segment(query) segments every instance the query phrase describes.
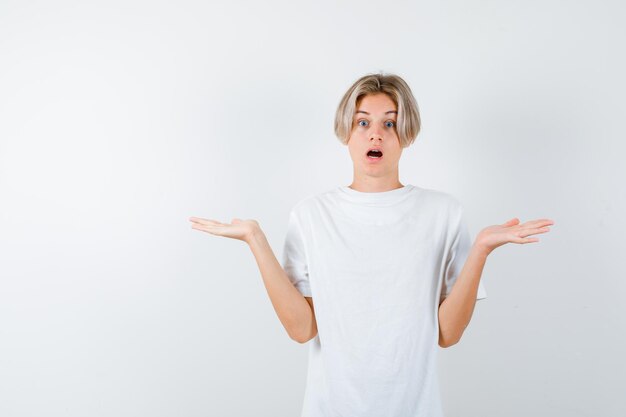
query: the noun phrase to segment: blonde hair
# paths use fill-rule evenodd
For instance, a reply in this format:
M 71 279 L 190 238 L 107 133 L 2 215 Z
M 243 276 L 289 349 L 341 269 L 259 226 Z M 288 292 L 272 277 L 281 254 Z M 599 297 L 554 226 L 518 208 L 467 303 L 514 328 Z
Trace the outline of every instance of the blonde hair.
M 334 130 L 337 137 L 343 144 L 347 145 L 353 126 L 353 119 L 358 103 L 365 95 L 383 93 L 390 97 L 396 106 L 398 111 L 397 120 L 397 131 L 401 147 L 406 148 L 414 142 L 420 130 L 421 124 L 418 105 L 407 83 L 399 76 L 392 74 L 385 74 L 381 72 L 364 75 L 360 78 L 346 91 L 337 108 L 334 123 Z

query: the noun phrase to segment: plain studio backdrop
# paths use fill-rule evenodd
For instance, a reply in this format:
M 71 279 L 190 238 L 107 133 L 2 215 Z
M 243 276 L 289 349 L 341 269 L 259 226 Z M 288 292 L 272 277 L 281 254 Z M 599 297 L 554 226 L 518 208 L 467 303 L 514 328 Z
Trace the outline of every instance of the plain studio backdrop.
M 489 258 L 482 277 L 489 297 L 477 303 L 471 323 L 459 344 L 440 351 L 438 367 L 446 416 L 626 416 L 624 232 L 626 203 L 624 156 L 626 7 L 619 1 L 292 2 L 4 1 L 0 3 L 0 416 L 298 416 L 304 395 L 308 345 L 291 341 L 275 314 L 251 252 L 245 243 L 191 229 L 190 216 L 229 221 L 234 217 L 258 219 L 277 257 L 281 258 L 289 210 L 301 198 L 352 182 L 352 163 L 347 150 L 333 135 L 333 115 L 343 92 L 362 74 L 383 71 L 399 74 L 409 83 L 421 108 L 422 132 L 400 160 L 400 182 L 451 193 L 465 206 L 472 238 L 484 227 L 511 219 L 553 218 L 555 225 L 534 244 L 500 246 Z

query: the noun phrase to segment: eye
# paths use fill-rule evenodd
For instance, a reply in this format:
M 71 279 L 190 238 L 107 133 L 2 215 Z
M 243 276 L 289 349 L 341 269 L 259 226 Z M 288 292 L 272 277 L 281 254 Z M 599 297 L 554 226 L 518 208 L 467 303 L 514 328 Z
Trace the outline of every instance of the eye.
M 362 119 L 357 122 L 357 124 L 360 126 L 365 126 L 369 123 L 366 120 Z
M 387 121 L 386 123 L 385 121 L 385 126 L 389 128 L 395 127 L 396 125 L 394 121 Z

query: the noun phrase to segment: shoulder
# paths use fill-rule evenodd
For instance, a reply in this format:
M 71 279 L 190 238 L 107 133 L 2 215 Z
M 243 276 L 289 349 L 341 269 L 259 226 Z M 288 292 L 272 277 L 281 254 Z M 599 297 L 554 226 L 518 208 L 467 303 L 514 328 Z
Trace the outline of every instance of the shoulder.
M 290 210 L 292 215 L 299 217 L 309 212 L 313 209 L 322 205 L 326 205 L 332 198 L 336 193 L 336 189 L 332 189 L 325 191 L 306 195 L 295 203 Z
M 437 207 L 437 209 L 446 211 L 452 214 L 457 214 L 463 210 L 463 206 L 460 200 L 455 196 L 447 192 L 439 190 L 420 187 L 414 187 L 419 189 L 421 199 Z

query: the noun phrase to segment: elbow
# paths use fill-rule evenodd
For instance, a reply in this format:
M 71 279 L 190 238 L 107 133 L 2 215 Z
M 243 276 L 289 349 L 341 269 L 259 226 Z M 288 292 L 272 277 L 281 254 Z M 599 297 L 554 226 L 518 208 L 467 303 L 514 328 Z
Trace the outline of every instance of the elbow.
M 303 344 L 307 343 L 308 342 L 316 336 L 314 334 L 313 336 L 302 339 L 299 340 L 298 343 Z
M 448 344 L 448 341 L 443 339 L 440 334 L 438 341 L 438 343 L 439 347 L 444 348 L 446 348 L 450 346 L 450 344 Z
M 317 335 L 317 331 L 313 334 L 299 335 L 294 335 L 290 334 L 290 338 L 295 341 L 301 344 L 305 344 L 306 343 L 312 339 Z
M 301 344 L 303 344 L 309 341 L 315 337 L 318 333 L 317 326 L 312 303 L 311 299 L 307 299 L 310 305 L 310 310 L 307 304 L 307 316 L 303 319 L 296 320 L 292 322 L 292 326 L 290 326 L 291 331 L 288 332 L 291 339 Z
M 440 347 L 444 348 L 448 348 L 456 344 L 460 341 L 460 334 L 457 338 L 457 336 L 451 336 L 451 335 L 444 337 L 440 332 L 438 343 Z
M 439 330 L 439 334 L 438 343 L 440 347 L 445 348 L 451 347 L 459 342 L 467 326 L 462 327 L 464 328 L 452 327 L 445 327 L 442 329 L 440 322 Z
M 448 348 L 458 343 L 458 339 L 457 341 L 450 341 L 448 340 L 444 341 L 440 340 L 439 342 L 439 346 L 443 348 Z
M 294 330 L 286 329 L 289 336 L 291 340 L 292 340 L 299 343 L 304 343 L 304 337 L 302 332 Z
M 316 330 L 315 332 L 308 335 L 304 338 L 299 341 L 300 344 L 304 344 L 308 342 L 312 339 L 317 335 L 317 334 Z
M 300 333 L 292 332 L 288 332 L 291 339 L 292 340 L 296 342 L 301 344 L 305 343 L 305 337 Z
M 293 340 L 301 344 L 307 343 L 310 340 L 314 338 L 317 334 L 317 327 L 314 323 L 313 325 L 305 328 L 301 326 L 295 327 L 290 331 L 288 331 L 289 337 Z

